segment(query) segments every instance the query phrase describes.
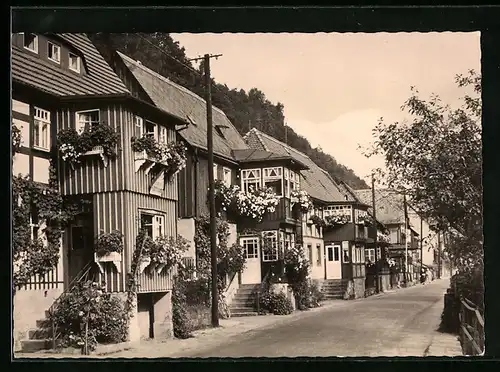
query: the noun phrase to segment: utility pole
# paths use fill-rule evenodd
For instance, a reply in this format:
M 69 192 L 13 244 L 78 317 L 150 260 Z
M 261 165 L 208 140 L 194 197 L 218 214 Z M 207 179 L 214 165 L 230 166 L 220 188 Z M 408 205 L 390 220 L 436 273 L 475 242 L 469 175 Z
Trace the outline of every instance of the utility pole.
M 408 215 L 407 208 L 406 193 L 404 193 L 403 196 L 404 209 L 405 227 L 405 283 L 408 283 L 409 270 L 408 259 L 408 242 L 409 238 L 408 229 Z
M 210 217 L 210 232 L 211 254 L 211 300 L 211 321 L 213 327 L 219 327 L 218 297 L 218 284 L 217 261 L 217 234 L 216 221 L 215 198 L 215 186 L 213 164 L 214 164 L 213 155 L 213 133 L 212 110 L 211 82 L 210 69 L 210 59 L 219 57 L 222 54 L 214 55 L 205 54 L 204 57 L 196 58 L 192 60 L 203 59 L 204 63 L 205 90 L 205 94 L 207 118 L 207 138 L 208 160 L 209 195 Z
M 374 244 L 375 248 L 375 271 L 376 289 L 376 293 L 380 292 L 379 284 L 378 265 L 378 257 L 377 253 L 378 239 L 378 230 L 376 227 L 377 226 L 376 221 L 376 208 L 375 187 L 374 175 L 373 172 L 371 176 L 372 196 L 372 204 L 373 214 L 374 224 L 376 229 Z
M 423 219 L 421 215 L 420 217 L 420 275 L 422 274 L 423 266 Z

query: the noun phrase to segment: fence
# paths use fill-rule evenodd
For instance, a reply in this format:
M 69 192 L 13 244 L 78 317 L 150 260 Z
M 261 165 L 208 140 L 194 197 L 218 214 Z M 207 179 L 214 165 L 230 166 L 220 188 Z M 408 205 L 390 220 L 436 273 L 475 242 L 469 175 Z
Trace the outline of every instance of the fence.
M 188 273 L 189 273 L 190 279 L 194 279 L 195 277 L 195 269 L 196 271 L 195 263 L 195 259 L 192 257 L 183 257 L 182 260 L 183 267 L 186 268 Z
M 460 299 L 460 310 L 459 314 L 460 326 L 459 334 L 463 352 L 466 355 L 482 355 L 484 352 L 484 320 L 482 315 L 477 306 L 470 301 L 464 298 Z

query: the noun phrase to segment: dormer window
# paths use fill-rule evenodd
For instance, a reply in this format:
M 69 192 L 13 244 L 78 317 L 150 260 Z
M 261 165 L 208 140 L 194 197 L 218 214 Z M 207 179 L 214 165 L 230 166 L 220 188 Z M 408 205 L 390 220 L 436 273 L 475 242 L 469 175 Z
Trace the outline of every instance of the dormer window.
M 80 57 L 72 53 L 69 53 L 69 69 L 75 72 L 80 73 Z
M 59 64 L 60 62 L 60 46 L 57 45 L 51 42 L 48 42 L 48 59 L 54 62 Z
M 38 36 L 34 34 L 30 33 L 25 33 L 23 34 L 24 40 L 24 48 L 31 51 L 35 53 L 38 53 Z

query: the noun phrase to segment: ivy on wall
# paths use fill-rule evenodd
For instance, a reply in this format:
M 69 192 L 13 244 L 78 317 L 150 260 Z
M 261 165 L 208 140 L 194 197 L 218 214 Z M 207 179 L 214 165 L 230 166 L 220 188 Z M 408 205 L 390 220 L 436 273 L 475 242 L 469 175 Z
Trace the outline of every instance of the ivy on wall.
M 12 240 L 13 260 L 17 266 L 13 276 L 13 282 L 14 290 L 26 284 L 35 275 L 43 276 L 57 266 L 59 259 L 60 239 L 65 228 L 79 211 L 79 204 L 65 202 L 58 190 L 56 170 L 51 163 L 49 170 L 49 186 L 35 182 L 24 176 L 14 176 L 12 180 L 12 199 L 13 203 L 12 226 Z M 40 228 L 39 237 L 32 237 L 30 224 L 36 222 Z

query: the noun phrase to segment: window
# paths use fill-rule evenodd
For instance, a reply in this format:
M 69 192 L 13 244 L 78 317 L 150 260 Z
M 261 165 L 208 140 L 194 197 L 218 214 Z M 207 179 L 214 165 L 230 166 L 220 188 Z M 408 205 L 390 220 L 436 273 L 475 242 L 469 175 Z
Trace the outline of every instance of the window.
M 135 132 L 136 137 L 139 138 L 143 136 L 144 132 L 144 125 L 143 120 L 142 118 L 138 116 L 134 116 L 134 120 Z
M 343 247 L 342 250 L 342 262 L 345 263 L 349 263 L 350 261 L 349 247 Z
M 218 180 L 218 166 L 217 164 L 213 164 L 213 174 L 214 180 Z
M 99 125 L 99 110 L 90 110 L 86 111 L 76 112 L 76 129 L 80 132 L 84 130 L 88 130 L 95 125 Z
M 54 43 L 48 42 L 48 56 L 49 60 L 54 61 L 52 62 L 60 63 L 60 47 Z
M 241 238 L 241 244 L 242 246 L 247 259 L 255 258 L 259 257 L 258 253 L 259 247 L 259 238 L 255 237 L 247 237 L 245 238 Z
M 324 218 L 331 215 L 343 215 L 347 216 L 348 219 L 351 223 L 352 219 L 352 206 L 348 205 L 338 205 L 332 206 L 332 205 L 324 208 L 323 212 Z
M 165 224 L 165 216 L 161 214 L 150 213 L 146 212 L 140 212 L 141 225 L 141 229 L 145 229 L 148 236 L 154 239 L 165 234 L 164 228 Z
M 30 33 L 25 33 L 23 34 L 24 40 L 24 48 L 33 52 L 38 53 L 38 36 L 34 34 Z
M 266 262 L 278 260 L 278 235 L 277 231 L 262 231 L 263 242 L 264 248 L 263 246 L 263 251 L 262 260 Z
M 334 259 L 336 262 L 340 261 L 340 256 L 339 258 L 340 252 L 340 248 L 339 246 L 335 246 L 333 247 L 334 251 Z
M 225 185 L 229 187 L 232 183 L 232 172 L 230 168 L 223 167 L 223 181 Z
M 69 53 L 69 61 L 68 66 L 69 64 L 69 69 L 78 73 L 80 72 L 80 57 L 72 53 Z
M 156 124 L 149 121 L 146 121 L 144 125 L 144 129 L 145 133 L 144 134 L 148 135 L 154 138 L 155 139 L 157 139 L 157 128 Z
M 317 244 L 316 247 L 317 255 L 316 253 L 317 261 L 317 266 L 321 266 L 321 258 L 322 260 L 321 253 L 321 244 Z
M 275 167 L 271 168 L 264 168 L 264 185 L 266 188 L 270 188 L 279 196 L 283 196 L 282 167 Z
M 45 150 L 50 151 L 50 112 L 36 107 L 34 109 L 33 136 L 34 140 L 33 144 L 36 148 Z
M 368 248 L 370 249 L 365 249 L 365 262 L 370 262 L 374 263 L 375 261 L 375 249 L 373 248 Z
M 377 259 L 381 259 L 381 249 L 379 246 L 376 250 Z
M 31 240 L 37 240 L 39 237 L 39 225 L 38 210 L 34 204 L 33 203 L 30 207 L 30 224 L 29 224 L 31 236 Z
M 308 255 L 309 263 L 312 263 L 313 261 L 313 253 L 312 244 L 308 244 L 307 247 L 308 251 Z
M 395 229 L 391 229 L 390 232 L 390 243 L 394 244 L 398 244 L 398 230 Z
M 166 127 L 158 125 L 158 142 L 166 144 L 168 142 L 167 129 Z
M 259 169 L 250 169 L 246 170 L 242 170 L 242 189 L 245 193 L 250 191 L 250 189 L 255 190 L 260 189 L 262 184 L 261 181 L 261 170 Z

